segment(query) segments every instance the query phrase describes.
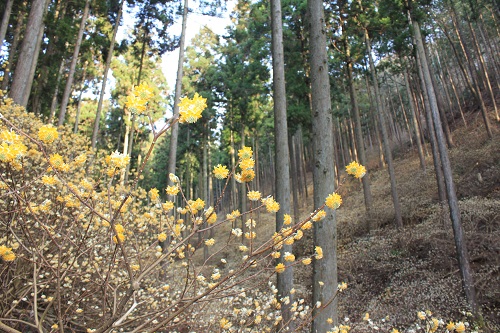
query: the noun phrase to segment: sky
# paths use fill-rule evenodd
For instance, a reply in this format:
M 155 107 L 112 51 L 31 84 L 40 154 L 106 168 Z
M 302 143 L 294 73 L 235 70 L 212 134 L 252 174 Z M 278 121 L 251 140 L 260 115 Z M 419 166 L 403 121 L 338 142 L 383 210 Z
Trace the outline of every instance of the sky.
M 189 13 L 187 21 L 186 46 L 189 46 L 192 38 L 199 32 L 202 27 L 207 25 L 215 34 L 224 35 L 226 26 L 230 25 L 230 21 L 229 14 L 235 6 L 236 0 L 228 0 L 227 5 L 227 10 L 221 18 L 206 16 L 194 13 Z M 168 83 L 170 90 L 173 91 L 175 87 L 175 83 L 176 79 L 179 53 L 179 49 L 177 49 L 172 52 L 169 52 L 162 56 L 162 69 Z M 172 27 L 172 32 L 179 35 L 181 30 L 181 20 Z

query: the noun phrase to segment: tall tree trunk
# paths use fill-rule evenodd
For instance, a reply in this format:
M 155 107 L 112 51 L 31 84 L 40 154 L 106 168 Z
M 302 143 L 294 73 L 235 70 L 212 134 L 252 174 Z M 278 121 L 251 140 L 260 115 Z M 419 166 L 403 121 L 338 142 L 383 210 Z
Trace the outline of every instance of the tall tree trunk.
M 78 100 L 77 110 L 76 111 L 74 128 L 73 132 L 78 134 L 78 128 L 81 110 L 82 98 L 82 96 L 84 92 L 85 83 L 86 79 L 87 63 L 86 61 L 83 68 L 83 75 L 82 80 L 80 84 L 80 92 Z
M 65 115 L 71 92 L 76 66 L 78 60 L 79 52 L 82 41 L 85 28 L 85 24 L 88 16 L 90 4 L 90 0 L 86 0 L 84 10 L 82 16 L 78 34 L 75 44 L 72 60 L 70 66 L 69 72 L 62 99 L 58 122 L 58 126 L 61 126 L 64 122 Z
M 347 67 L 346 65 L 348 83 L 353 117 L 354 117 L 355 131 L 355 138 L 359 160 L 361 164 L 365 166 L 367 165 L 367 161 L 362 130 L 361 119 L 353 79 L 352 61 L 350 55 L 350 46 L 346 37 L 345 43 L 346 55 L 346 59 Z M 362 179 L 365 206 L 368 217 L 366 218 L 367 224 L 366 226 L 369 233 L 370 230 L 370 213 L 373 199 L 372 199 L 369 175 L 367 174 Z
M 271 0 L 272 47 L 273 84 L 275 148 L 276 165 L 275 163 L 275 177 L 276 199 L 280 204 L 280 209 L 276 214 L 276 231 L 278 232 L 283 228 L 284 214 L 291 214 L 290 185 L 290 163 L 287 120 L 287 112 L 285 78 L 282 21 L 281 0 Z M 294 314 L 290 311 L 293 300 L 293 294 L 290 292 L 293 287 L 293 266 L 289 264 L 284 260 L 285 252 L 293 253 L 292 245 L 288 245 L 284 244 L 281 250 L 281 257 L 275 261 L 287 266 L 284 272 L 277 275 L 278 300 L 282 303 L 281 306 L 283 319 L 281 323 L 282 327 L 288 327 L 290 332 L 295 330 L 295 323 L 292 319 Z M 281 299 L 289 298 L 289 302 L 281 302 Z M 294 197 L 296 201 L 296 193 L 294 190 Z
M 379 123 L 382 135 L 382 141 L 384 149 L 385 160 L 387 164 L 391 187 L 391 191 L 395 214 L 395 222 L 397 227 L 400 228 L 403 226 L 401 209 L 399 199 L 393 162 L 392 153 L 388 136 L 380 93 L 379 94 L 377 75 L 372 55 L 371 44 L 367 29 L 365 29 L 364 34 L 367 51 L 372 78 L 376 104 Z
M 495 96 L 492 87 L 487 68 L 479 45 L 475 31 L 469 19 L 468 21 L 468 25 L 471 32 L 474 47 L 478 56 L 478 63 L 482 73 L 484 85 L 489 93 L 491 98 L 495 113 L 496 119 L 498 121 L 500 121 L 500 117 L 497 106 Z
M 314 150 L 313 159 L 314 206 L 319 207 L 323 205 L 327 196 L 334 192 L 334 178 L 333 145 L 332 132 L 333 128 L 328 67 L 323 0 L 308 0 L 308 9 L 310 17 L 310 61 L 312 104 L 312 145 Z M 313 261 L 313 304 L 320 306 L 314 306 L 311 332 L 318 333 L 324 333 L 331 328 L 332 324 L 327 323 L 330 317 L 335 326 L 338 322 L 338 308 L 336 295 L 337 289 L 337 225 L 334 211 L 327 209 L 327 215 L 323 220 L 314 224 L 314 244 L 323 248 L 323 259 Z
M 4 39 L 6 34 L 11 13 L 14 0 L 7 0 L 6 5 L 5 3 L 4 13 L 2 19 L 2 21 L 0 27 L 0 51 L 2 48 Z
M 124 0 L 122 0 L 120 4 L 116 19 L 115 24 L 110 42 L 110 45 L 104 69 L 103 81 L 102 83 L 98 105 L 94 122 L 93 130 L 92 134 L 91 143 L 92 150 L 96 150 L 101 115 L 105 92 L 107 80 L 113 54 L 117 32 L 119 27 L 123 9 Z
M 13 80 L 9 95 L 15 103 L 26 107 L 30 93 L 27 89 L 28 85 L 30 88 L 33 78 L 31 74 L 33 65 L 36 66 L 33 62 L 37 56 L 36 51 L 40 42 L 41 44 L 40 36 L 41 38 L 40 30 L 43 30 L 44 25 L 43 21 L 47 0 L 33 0 L 27 23 L 23 41 L 17 63 L 16 69 L 14 73 Z
M 450 212 L 450 216 L 454 233 L 455 242 L 462 280 L 463 287 L 469 304 L 476 317 L 479 313 L 471 267 L 463 230 L 460 218 L 460 214 L 450 162 L 442 128 L 440 124 L 437 102 L 432 83 L 430 71 L 428 66 L 419 26 L 418 22 L 410 18 L 416 42 L 418 56 L 420 59 L 420 63 L 431 107 L 433 120 L 435 124 L 436 137 L 442 164 L 447 193 Z
M 407 70 L 403 72 L 405 83 L 406 91 L 409 103 L 411 117 L 411 121 L 413 125 L 413 129 L 415 133 L 418 155 L 419 155 L 420 167 L 425 174 L 426 170 L 424 152 L 422 146 L 422 142 L 420 132 L 416 115 L 416 111 L 410 87 Z
M 13 67 L 15 56 L 17 53 L 17 49 L 19 44 L 21 32 L 23 25 L 25 14 L 20 12 L 17 16 L 16 26 L 14 30 L 12 42 L 11 47 L 9 51 L 9 60 L 4 70 L 4 77 L 1 83 L 1 90 L 7 90 L 8 85 L 10 80 L 9 79 L 9 74 Z M 23 2 L 22 5 L 25 6 L 27 2 Z
M 56 79 L 56 83 L 55 88 L 52 99 L 49 116 L 48 119 L 48 123 L 51 124 L 52 123 L 56 113 L 57 105 L 59 90 L 59 86 L 60 86 L 59 82 L 64 71 L 66 61 L 64 60 L 66 59 L 61 59 L 61 64 L 60 64 Z M 39 110 L 35 109 L 34 111 L 36 115 L 37 114 Z M 35 108 L 38 103 L 34 102 L 36 103 L 33 103 Z M 36 94 L 34 98 L 36 99 L 38 94 Z
M 174 100 L 173 113 L 173 119 L 178 118 L 179 114 L 179 105 L 180 99 L 182 86 L 183 68 L 185 48 L 186 32 L 186 27 L 188 15 L 188 0 L 184 0 L 182 24 L 180 41 L 179 48 L 179 55 L 176 80 Z M 176 121 L 171 128 L 170 144 L 169 157 L 167 171 L 169 173 L 175 174 L 176 168 L 176 162 L 178 142 L 179 125 Z M 170 179 L 167 184 L 172 185 Z

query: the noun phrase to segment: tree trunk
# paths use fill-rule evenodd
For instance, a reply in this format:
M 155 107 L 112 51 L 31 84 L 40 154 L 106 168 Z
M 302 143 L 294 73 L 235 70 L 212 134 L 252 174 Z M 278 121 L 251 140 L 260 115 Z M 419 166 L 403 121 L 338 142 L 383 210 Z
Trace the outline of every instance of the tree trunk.
M 352 63 L 350 55 L 350 46 L 346 38 L 345 44 L 346 50 L 346 60 L 347 66 L 346 66 L 349 91 L 355 127 L 355 138 L 359 160 L 361 164 L 365 166 L 367 165 L 367 161 L 362 130 L 361 119 L 353 79 L 353 74 Z M 366 226 L 369 233 L 370 230 L 370 219 L 369 217 L 373 199 L 372 199 L 369 176 L 367 173 L 362 179 L 365 206 L 368 217 L 366 218 L 367 224 Z
M 82 16 L 79 30 L 77 38 L 75 45 L 72 59 L 69 70 L 68 77 L 62 99 L 58 122 L 58 126 L 61 126 L 64 122 L 65 115 L 71 92 L 76 66 L 78 60 L 79 52 L 82 41 L 85 28 L 85 24 L 88 16 L 90 4 L 90 0 L 86 0 L 84 10 Z
M 403 72 L 405 83 L 406 91 L 409 103 L 410 110 L 411 116 L 411 120 L 415 134 L 417 146 L 418 153 L 420 162 L 420 167 L 425 174 L 426 170 L 424 152 L 422 146 L 422 142 L 419 129 L 418 122 L 416 116 L 416 112 L 414 103 L 410 87 L 407 70 Z
M 290 162 L 287 121 L 287 112 L 285 78 L 282 21 L 281 0 L 271 0 L 272 47 L 273 85 L 274 119 L 275 145 L 275 155 L 276 159 L 275 170 L 275 179 L 276 199 L 280 204 L 280 209 L 276 214 L 276 231 L 278 232 L 283 228 L 284 214 L 291 214 L 290 185 Z M 283 244 L 280 258 L 276 260 L 276 264 L 281 263 L 287 266 L 285 271 L 281 274 L 277 274 L 277 285 L 278 293 L 277 298 L 281 302 L 282 316 L 281 327 L 288 327 L 290 331 L 295 331 L 295 323 L 292 319 L 294 314 L 290 311 L 293 300 L 293 294 L 290 292 L 293 287 L 293 266 L 287 263 L 284 259 L 284 252 L 294 253 L 292 245 Z M 289 298 L 289 302 L 282 302 L 284 298 Z M 294 191 L 294 200 L 296 200 L 296 191 Z
M 61 62 L 56 79 L 56 83 L 51 104 L 48 122 L 50 124 L 52 123 L 56 113 L 58 96 L 59 92 L 59 86 L 60 86 L 59 82 L 63 73 L 65 65 L 65 59 L 62 59 Z M 34 103 L 34 108 L 37 107 L 34 111 L 35 115 L 39 113 L 38 107 L 35 106 L 39 103 Z M 35 100 L 39 94 L 36 94 L 34 98 Z
M 0 28 L 0 51 L 2 48 L 4 39 L 6 34 L 11 13 L 14 0 L 7 0 L 7 2 L 5 5 L 4 12 Z
M 173 113 L 172 119 L 177 119 L 179 116 L 179 105 L 180 100 L 182 85 L 183 72 L 184 54 L 185 50 L 186 28 L 188 12 L 188 0 L 184 0 L 183 17 L 182 21 L 182 25 L 179 48 L 179 55 L 176 80 L 174 100 Z M 176 168 L 176 163 L 178 140 L 179 126 L 179 122 L 174 122 L 171 128 L 170 147 L 168 164 L 167 169 L 167 173 L 170 174 L 170 173 L 175 174 Z M 173 185 L 169 178 L 168 185 Z
M 473 312 L 476 316 L 479 314 L 479 308 L 476 299 L 475 289 L 469 259 L 467 248 L 465 241 L 464 234 L 460 218 L 460 214 L 450 162 L 442 128 L 440 124 L 440 119 L 437 107 L 437 102 L 432 83 L 431 76 L 425 55 L 425 52 L 418 22 L 414 20 L 412 21 L 410 16 L 410 21 L 412 25 L 417 47 L 417 51 L 427 91 L 432 112 L 432 115 L 435 126 L 436 137 L 442 164 L 447 193 L 451 219 L 454 233 L 455 242 L 462 280 L 463 287 L 466 295 L 467 300 Z
M 332 132 L 333 128 L 328 67 L 323 0 L 308 0 L 308 9 L 310 17 L 310 61 L 312 104 L 312 145 L 314 150 L 313 159 L 314 207 L 319 207 L 323 205 L 327 196 L 334 192 L 334 178 L 333 145 Z M 327 214 L 324 220 L 314 223 L 314 244 L 322 248 L 324 254 L 323 259 L 313 261 L 313 321 L 311 327 L 311 332 L 318 333 L 324 333 L 338 323 L 338 308 L 336 295 L 337 291 L 337 241 L 336 220 L 334 211 L 327 209 Z M 328 323 L 329 318 L 334 321 L 332 325 Z
M 1 83 L 1 90 L 7 90 L 9 82 L 9 74 L 13 67 L 15 57 L 19 43 L 25 15 L 24 13 L 18 13 L 16 24 L 16 28 L 14 30 L 12 42 L 9 52 L 8 64 L 4 70 L 4 77 Z M 23 1 L 23 6 L 27 5 Z
M 9 95 L 13 99 L 14 103 L 27 107 L 28 98 L 30 93 L 27 87 L 31 87 L 33 76 L 30 76 L 32 71 L 32 67 L 37 65 L 33 63 L 37 56 L 36 52 L 41 41 L 40 39 L 41 35 L 40 30 L 43 30 L 44 25 L 43 20 L 46 7 L 46 0 L 33 0 L 27 23 L 23 41 L 17 63 L 16 69 L 14 73 L 13 80 Z
M 111 37 L 109 50 L 107 56 L 106 63 L 104 68 L 104 72 L 100 95 L 98 105 L 94 122 L 93 131 L 91 140 L 91 144 L 92 150 L 96 150 L 101 115 L 104 98 L 105 90 L 110 66 L 113 55 L 114 46 L 118 29 L 119 27 L 123 9 L 124 0 L 122 0 L 119 6 L 119 9 L 117 14 L 115 26 Z
M 378 88 L 378 84 L 377 75 L 372 55 L 371 45 L 367 29 L 365 29 L 365 40 L 367 47 L 367 51 L 372 78 L 376 104 L 379 123 L 382 135 L 382 141 L 384 149 L 385 160 L 387 164 L 391 187 L 391 191 L 395 214 L 395 221 L 397 228 L 401 228 L 403 226 L 401 209 L 399 199 L 393 162 L 391 149 L 386 127 L 381 98 Z

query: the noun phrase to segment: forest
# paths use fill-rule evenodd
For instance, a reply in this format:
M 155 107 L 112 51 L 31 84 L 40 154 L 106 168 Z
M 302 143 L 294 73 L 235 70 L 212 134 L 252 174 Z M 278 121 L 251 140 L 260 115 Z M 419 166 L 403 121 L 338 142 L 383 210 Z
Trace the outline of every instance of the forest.
M 195 332 L 427 333 L 500 332 L 500 6 L 499 0 L 1 0 L 0 15 L 0 332 L 14 333 Z M 186 36 L 195 19 L 229 16 L 226 32 L 217 34 L 206 24 L 190 40 Z M 176 68 L 175 85 L 169 86 L 163 68 Z M 179 53 L 178 63 L 163 63 L 168 52 Z

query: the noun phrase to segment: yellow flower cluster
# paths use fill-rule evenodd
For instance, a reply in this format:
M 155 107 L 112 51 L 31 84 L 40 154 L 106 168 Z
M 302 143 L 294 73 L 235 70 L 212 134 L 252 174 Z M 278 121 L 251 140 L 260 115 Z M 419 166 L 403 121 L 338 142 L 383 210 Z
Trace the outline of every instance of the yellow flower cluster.
M 26 153 L 28 149 L 22 142 L 20 137 L 15 133 L 11 131 L 4 130 L 0 132 L 0 161 L 3 162 L 10 163 L 15 169 L 19 170 L 21 166 L 18 160 L 22 158 Z
M 216 178 L 221 180 L 227 178 L 229 173 L 229 171 L 226 166 L 224 166 L 220 164 L 214 167 L 213 172 L 213 173 L 215 177 Z
M 5 261 L 9 262 L 15 260 L 16 256 L 12 251 L 12 248 L 7 247 L 3 245 L 0 245 L 0 255 L 4 261 Z
M 326 332 L 329 333 L 348 333 L 351 328 L 350 326 L 346 325 L 344 325 L 340 324 L 339 326 L 335 326 L 332 330 Z
M 261 193 L 258 191 L 249 191 L 247 195 L 247 196 L 250 201 L 257 201 L 261 199 Z
M 130 161 L 130 157 L 126 154 L 122 154 L 117 151 L 116 151 L 109 155 L 105 158 L 105 161 L 109 168 L 108 168 L 107 172 L 108 176 L 112 176 L 117 170 L 122 169 L 126 167 Z
M 251 182 L 255 177 L 255 173 L 254 168 L 255 162 L 253 158 L 253 152 L 251 147 L 244 146 L 243 148 L 239 150 L 238 154 L 239 158 L 239 167 L 241 170 L 241 172 L 235 174 L 235 179 L 240 183 Z
M 151 87 L 144 83 L 136 86 L 131 94 L 127 96 L 126 102 L 125 104 L 126 108 L 132 112 L 139 114 L 143 114 L 146 110 L 148 101 L 153 97 L 153 92 Z
M 326 206 L 332 209 L 336 209 L 339 208 L 342 203 L 342 199 L 340 195 L 336 193 L 332 193 L 326 198 L 325 203 Z
M 50 144 L 54 142 L 58 137 L 59 136 L 56 128 L 51 125 L 44 125 L 39 128 L 38 134 L 38 138 L 43 142 L 46 144 Z
M 355 177 L 356 178 L 362 178 L 366 173 L 366 168 L 355 161 L 354 161 L 347 165 L 346 168 L 347 173 Z
M 115 244 L 122 243 L 125 241 L 125 237 L 124 232 L 125 232 L 124 227 L 120 224 L 116 224 L 115 226 L 115 230 L 117 234 L 118 235 L 113 237 L 113 241 Z
M 155 202 L 159 200 L 159 193 L 158 189 L 154 188 L 152 188 L 149 192 L 149 196 L 152 202 Z
M 280 204 L 274 200 L 274 199 L 271 195 L 270 197 L 264 198 L 262 199 L 262 203 L 266 206 L 266 210 L 271 213 L 276 213 L 280 208 Z
M 179 104 L 178 103 L 179 109 L 179 119 L 180 123 L 195 123 L 202 115 L 203 110 L 207 107 L 206 98 L 201 97 L 197 92 L 191 100 L 187 97 L 182 98 Z

